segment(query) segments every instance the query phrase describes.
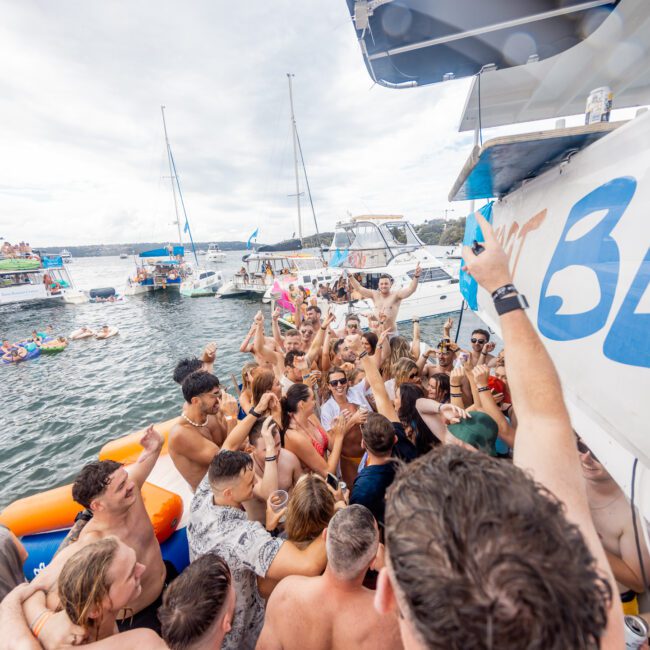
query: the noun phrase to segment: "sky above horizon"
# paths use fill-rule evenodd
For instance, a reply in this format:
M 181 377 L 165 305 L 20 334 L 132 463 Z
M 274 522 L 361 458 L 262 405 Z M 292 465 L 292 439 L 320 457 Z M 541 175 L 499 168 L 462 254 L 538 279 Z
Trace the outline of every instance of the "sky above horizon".
M 373 84 L 366 71 L 344 0 L 316 0 L 304 3 L 276 0 L 271 3 L 196 0 L 190 3 L 114 0 L 110 2 L 71 0 L 55 3 L 32 0 L 18 3 L 1 0 L 3 19 L 0 28 L 0 150 L 0 236 L 12 242 L 24 240 L 36 246 L 99 244 L 175 240 L 177 236 L 160 109 L 165 104 L 167 126 L 193 234 L 196 241 L 245 240 L 259 227 L 258 241 L 275 242 L 297 231 L 296 205 L 287 72 L 293 73 L 295 113 L 320 230 L 331 230 L 337 221 L 356 214 L 403 214 L 413 222 L 446 215 L 455 219 L 467 213 L 467 203 L 449 204 L 446 196 L 471 150 L 473 134 L 456 131 L 470 79 L 397 92 Z M 306 194 L 302 199 L 304 235 L 315 232 Z

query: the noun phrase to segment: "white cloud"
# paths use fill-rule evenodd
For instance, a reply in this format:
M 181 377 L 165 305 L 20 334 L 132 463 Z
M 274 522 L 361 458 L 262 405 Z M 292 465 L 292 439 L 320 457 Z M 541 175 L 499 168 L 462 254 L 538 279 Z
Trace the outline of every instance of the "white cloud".
M 329 229 L 348 212 L 402 213 L 415 221 L 440 214 L 448 206 L 446 196 L 471 148 L 471 137 L 456 130 L 468 83 L 464 81 L 412 90 L 397 91 L 371 86 L 343 0 L 296 3 L 290 1 L 227 3 L 222 0 L 197 0 L 191 3 L 115 0 L 108 3 L 78 0 L 61 3 L 3 3 L 3 20 L 0 26 L 0 149 L 0 235 L 12 240 L 26 239 L 37 245 L 167 240 L 174 237 L 173 216 L 159 107 L 166 104 L 169 131 L 194 235 L 197 240 L 246 239 L 254 227 L 261 226 L 260 241 L 275 241 L 296 230 L 294 187 L 286 71 L 295 72 L 294 95 L 297 120 L 320 228 Z M 307 200 L 303 202 L 304 232 L 314 232 Z M 455 206 L 454 217 L 463 215 L 464 206 Z

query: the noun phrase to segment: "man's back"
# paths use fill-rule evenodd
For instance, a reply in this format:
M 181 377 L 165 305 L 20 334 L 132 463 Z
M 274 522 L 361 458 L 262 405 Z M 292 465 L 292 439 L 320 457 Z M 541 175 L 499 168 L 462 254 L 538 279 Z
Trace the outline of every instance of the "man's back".
M 361 586 L 351 585 L 345 587 L 335 585 L 324 576 L 312 577 L 290 576 L 281 581 L 272 594 L 267 604 L 265 625 L 257 646 L 258 650 L 345 650 L 352 649 L 385 650 L 402 648 L 397 619 L 394 615 L 381 616 L 374 608 L 374 592 Z

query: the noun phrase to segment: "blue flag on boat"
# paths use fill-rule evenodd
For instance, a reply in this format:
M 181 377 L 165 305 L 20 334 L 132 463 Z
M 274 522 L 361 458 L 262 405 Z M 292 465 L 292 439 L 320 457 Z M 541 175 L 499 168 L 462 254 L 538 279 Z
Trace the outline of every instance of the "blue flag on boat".
M 188 233 L 189 231 L 189 223 L 187 219 L 186 220 L 184 227 L 184 233 Z
M 478 286 L 475 280 L 467 273 L 463 271 L 464 262 L 461 258 L 460 289 L 462 294 L 469 307 L 474 311 L 478 310 L 477 293 Z M 484 240 L 483 234 L 473 213 L 467 216 L 463 244 L 471 247 L 474 241 L 483 242 Z M 492 208 L 493 202 L 490 202 L 478 210 L 487 221 L 491 223 L 492 217 Z
M 250 249 L 251 247 L 251 242 L 252 240 L 257 238 L 259 229 L 258 227 L 251 235 L 248 240 L 246 249 Z

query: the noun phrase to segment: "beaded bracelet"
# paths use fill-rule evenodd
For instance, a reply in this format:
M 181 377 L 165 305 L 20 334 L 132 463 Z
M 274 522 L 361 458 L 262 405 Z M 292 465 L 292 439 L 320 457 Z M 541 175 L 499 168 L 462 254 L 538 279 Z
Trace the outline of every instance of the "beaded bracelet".
M 484 392 L 490 390 L 489 386 L 483 386 L 485 387 L 480 387 L 478 388 L 478 392 Z

